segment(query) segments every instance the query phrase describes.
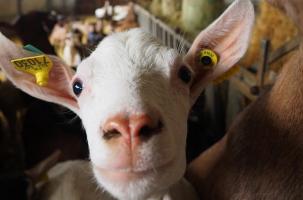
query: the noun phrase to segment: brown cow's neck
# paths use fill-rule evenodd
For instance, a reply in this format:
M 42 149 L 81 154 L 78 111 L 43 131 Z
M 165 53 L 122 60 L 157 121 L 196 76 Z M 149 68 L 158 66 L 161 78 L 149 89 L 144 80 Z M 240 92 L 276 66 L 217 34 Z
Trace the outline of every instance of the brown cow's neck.
M 293 126 L 297 124 L 301 126 L 303 118 L 303 64 L 302 59 L 298 57 L 303 51 L 297 51 L 291 59 L 283 68 L 279 77 L 268 96 L 268 100 L 266 104 L 266 112 L 270 112 L 272 119 L 276 120 L 280 123 L 288 123 L 290 119 L 292 121 L 291 125 Z

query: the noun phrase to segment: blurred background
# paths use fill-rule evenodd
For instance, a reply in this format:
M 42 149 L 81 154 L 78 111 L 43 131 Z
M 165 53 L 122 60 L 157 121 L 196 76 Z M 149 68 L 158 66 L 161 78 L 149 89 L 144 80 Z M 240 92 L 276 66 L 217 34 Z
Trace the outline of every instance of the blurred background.
M 218 0 L 115 0 L 109 1 L 97 0 L 0 0 L 0 31 L 20 46 L 29 44 L 33 45 L 45 53 L 58 55 L 75 71 L 78 64 L 93 51 L 98 43 L 105 37 L 110 34 L 127 30 L 136 27 L 140 27 L 157 37 L 162 43 L 183 53 L 188 50 L 195 36 L 221 14 L 232 1 Z M 188 124 L 187 158 L 189 162 L 221 138 L 237 115 L 240 112 L 273 84 L 282 66 L 298 48 L 299 41 L 297 35 L 297 30 L 290 20 L 275 8 L 263 1 L 253 1 L 257 12 L 255 25 L 248 52 L 242 60 L 230 71 L 207 87 L 193 108 L 189 117 Z M 88 151 L 85 133 L 82 128 L 81 121 L 71 112 L 57 105 L 40 101 L 23 93 L 15 88 L 0 71 L 0 185 L 1 199 L 27 199 L 28 180 L 23 171 L 33 168 L 40 162 L 57 150 L 61 150 L 61 155 L 58 161 L 77 159 L 88 159 Z

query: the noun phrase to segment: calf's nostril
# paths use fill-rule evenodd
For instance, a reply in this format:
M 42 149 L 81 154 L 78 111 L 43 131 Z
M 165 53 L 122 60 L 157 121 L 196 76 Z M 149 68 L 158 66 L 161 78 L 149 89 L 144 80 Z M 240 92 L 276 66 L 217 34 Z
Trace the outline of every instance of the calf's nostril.
M 132 138 L 138 141 L 143 140 L 141 141 L 146 141 L 155 135 L 161 133 L 163 126 L 162 120 L 158 118 L 152 119 L 149 115 L 145 114 L 132 114 L 134 115 L 129 115 L 125 117 L 125 115 L 118 115 L 108 119 L 103 125 L 101 129 L 102 129 L 102 138 L 106 141 L 108 141 L 122 137 L 129 141 Z
M 163 127 L 163 123 L 159 120 L 156 126 L 144 125 L 139 131 L 139 137 L 144 140 L 148 139 L 154 135 L 155 135 L 159 133 L 160 133 Z
M 103 137 L 104 140 L 109 140 L 111 139 L 120 137 L 122 134 L 116 129 L 110 129 L 112 130 L 108 130 L 104 132 Z

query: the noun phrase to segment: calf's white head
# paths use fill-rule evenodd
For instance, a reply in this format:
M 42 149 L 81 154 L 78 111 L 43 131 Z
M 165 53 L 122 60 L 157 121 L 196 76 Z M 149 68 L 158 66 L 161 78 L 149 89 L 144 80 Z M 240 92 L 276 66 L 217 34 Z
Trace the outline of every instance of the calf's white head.
M 32 75 L 15 70 L 9 60 L 27 56 L 31 53 L 20 49 L 2 35 L 0 37 L 0 63 L 8 78 L 19 88 L 31 95 L 44 100 L 60 104 L 67 107 L 79 115 L 86 130 L 93 170 L 98 183 L 116 197 L 123 199 L 143 199 L 163 192 L 183 176 L 186 165 L 185 153 L 186 129 L 187 119 L 190 108 L 205 86 L 209 82 L 228 70 L 242 57 L 247 48 L 254 17 L 253 8 L 249 0 L 237 0 L 223 15 L 205 30 L 199 34 L 188 53 L 184 56 L 179 54 L 176 50 L 165 47 L 149 34 L 137 29 L 122 33 L 113 34 L 102 41 L 93 53 L 80 64 L 75 74 L 63 63 L 56 57 L 50 56 L 54 64 L 50 74 L 48 85 L 44 87 L 37 86 Z M 210 48 L 219 55 L 219 63 L 212 69 L 206 69 L 199 62 L 199 52 L 204 48 Z

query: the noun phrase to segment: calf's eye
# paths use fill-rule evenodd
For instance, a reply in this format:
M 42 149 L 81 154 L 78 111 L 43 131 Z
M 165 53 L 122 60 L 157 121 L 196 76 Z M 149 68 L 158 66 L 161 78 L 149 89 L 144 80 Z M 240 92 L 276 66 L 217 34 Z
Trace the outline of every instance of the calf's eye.
M 190 82 L 192 78 L 192 74 L 190 70 L 185 66 L 183 66 L 179 69 L 178 76 L 183 82 L 187 84 L 190 83 Z
M 72 87 L 73 87 L 73 91 L 76 96 L 79 96 L 81 93 L 83 89 L 83 85 L 82 81 L 81 81 L 77 79 L 77 80 L 74 81 Z

